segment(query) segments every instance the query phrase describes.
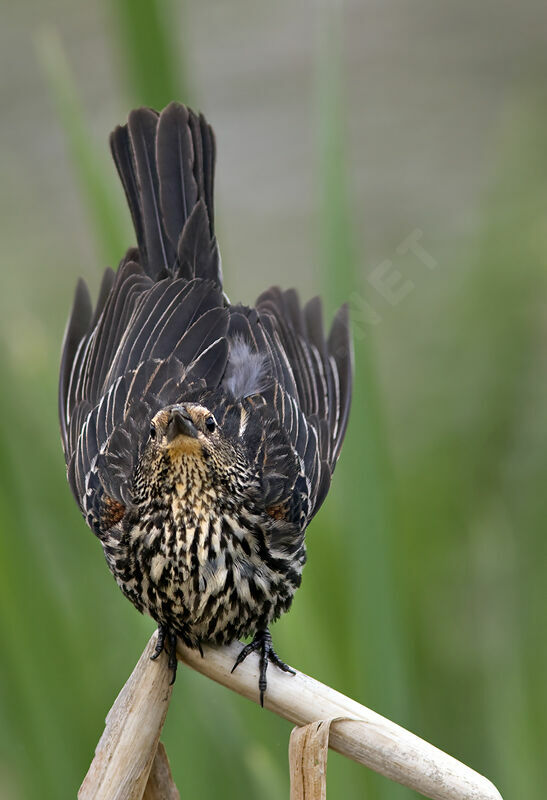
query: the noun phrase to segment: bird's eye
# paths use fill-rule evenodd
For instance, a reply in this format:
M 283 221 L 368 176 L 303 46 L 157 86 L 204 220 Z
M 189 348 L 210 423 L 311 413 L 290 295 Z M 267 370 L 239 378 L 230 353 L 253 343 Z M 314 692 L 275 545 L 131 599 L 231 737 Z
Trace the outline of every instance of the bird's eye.
M 149 434 L 150 438 L 150 439 L 154 440 L 156 437 L 156 429 L 154 425 L 151 425 Z
M 215 418 L 211 415 L 205 420 L 205 425 L 206 427 L 209 432 L 214 432 L 214 431 L 216 427 L 216 422 Z

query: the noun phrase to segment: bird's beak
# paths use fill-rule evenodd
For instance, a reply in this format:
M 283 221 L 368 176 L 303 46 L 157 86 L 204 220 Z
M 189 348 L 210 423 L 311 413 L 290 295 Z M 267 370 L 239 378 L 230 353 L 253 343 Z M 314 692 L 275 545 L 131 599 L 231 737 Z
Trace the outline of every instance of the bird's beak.
M 182 409 L 175 409 L 177 408 L 171 410 L 171 415 L 166 430 L 166 438 L 169 443 L 173 441 L 179 436 L 181 435 L 193 438 L 198 438 L 198 431 L 188 414 Z

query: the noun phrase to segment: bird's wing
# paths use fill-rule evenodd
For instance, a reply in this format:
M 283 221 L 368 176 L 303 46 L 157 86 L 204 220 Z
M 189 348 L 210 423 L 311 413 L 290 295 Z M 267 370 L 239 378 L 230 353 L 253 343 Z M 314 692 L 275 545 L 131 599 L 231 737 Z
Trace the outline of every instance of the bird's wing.
M 286 506 L 288 516 L 305 526 L 317 511 L 326 496 L 347 426 L 352 389 L 353 359 L 347 307 L 343 306 L 336 314 L 328 338 L 324 335 L 320 299 L 315 297 L 302 309 L 295 290 L 283 292 L 274 286 L 257 299 L 256 310 L 237 307 L 231 309 L 228 337 L 230 351 L 223 383 L 238 398 L 251 400 L 260 407 L 259 397 L 263 402 L 263 425 L 269 432 L 263 443 L 262 463 L 264 479 L 265 502 L 277 511 Z M 272 435 L 277 428 L 283 435 Z
M 60 414 L 69 481 L 76 498 L 92 527 L 99 525 L 101 492 L 119 503 L 126 504 L 139 447 L 147 437 L 151 416 L 161 408 L 188 396 L 199 386 L 202 390 L 217 387 L 225 371 L 228 352 L 227 339 L 228 317 L 218 285 L 202 280 L 166 279 L 154 283 L 131 261 L 120 268 L 96 324 L 85 323 L 90 304 L 85 285 L 79 284 L 66 335 L 60 391 Z
M 156 410 L 196 391 L 216 387 L 225 372 L 228 350 L 226 335 L 229 321 L 222 291 L 220 259 L 213 227 L 213 188 L 215 149 L 213 133 L 204 118 L 178 104 L 171 104 L 160 114 L 145 108 L 131 112 L 127 125 L 116 128 L 111 137 L 112 152 L 125 189 L 137 236 L 138 249 L 129 250 L 117 273 L 106 270 L 94 312 L 84 282 L 79 282 L 64 340 L 59 389 L 59 407 L 61 430 L 70 485 L 90 525 L 99 533 L 101 519 L 115 516 L 114 510 L 126 503 L 139 445 L 147 436 L 150 417 Z

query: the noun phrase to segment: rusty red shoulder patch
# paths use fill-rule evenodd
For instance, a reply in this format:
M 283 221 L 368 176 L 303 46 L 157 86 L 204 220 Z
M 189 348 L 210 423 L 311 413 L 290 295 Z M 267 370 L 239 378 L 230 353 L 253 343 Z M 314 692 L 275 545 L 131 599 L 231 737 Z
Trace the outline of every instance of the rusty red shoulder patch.
M 266 513 L 272 518 L 276 520 L 284 520 L 287 515 L 287 508 L 286 503 L 280 503 L 266 508 Z
M 126 508 L 123 504 L 111 497 L 105 494 L 103 497 L 101 511 L 101 527 L 104 531 L 108 530 L 123 518 Z

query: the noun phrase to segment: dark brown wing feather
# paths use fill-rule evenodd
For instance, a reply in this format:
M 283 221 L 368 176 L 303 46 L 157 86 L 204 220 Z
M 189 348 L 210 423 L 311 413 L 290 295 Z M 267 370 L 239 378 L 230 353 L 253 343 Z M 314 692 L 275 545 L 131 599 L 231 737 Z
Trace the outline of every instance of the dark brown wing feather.
M 275 350 L 277 363 L 281 365 L 276 375 L 276 386 L 265 394 L 269 404 L 275 407 L 279 419 L 300 459 L 309 497 L 308 522 L 317 511 L 327 493 L 347 426 L 352 388 L 352 350 L 347 307 L 343 306 L 335 316 L 329 336 L 326 341 L 323 333 L 321 304 L 319 298 L 314 298 L 302 310 L 295 290 L 284 292 L 274 286 L 257 299 L 256 307 L 271 350 Z
M 173 103 L 160 114 L 146 108 L 131 112 L 127 126 L 118 127 L 111 136 L 112 152 L 128 199 L 139 247 L 129 251 L 116 274 L 107 269 L 94 314 L 84 282 L 79 282 L 64 341 L 59 390 L 61 430 L 71 487 L 90 525 L 100 533 L 100 512 L 106 497 L 125 503 L 139 448 L 148 431 L 151 415 L 161 407 L 176 402 L 197 386 L 205 390 L 217 387 L 225 371 L 228 357 L 228 314 L 222 293 L 219 255 L 213 228 L 213 189 L 215 150 L 213 133 L 202 116 Z

